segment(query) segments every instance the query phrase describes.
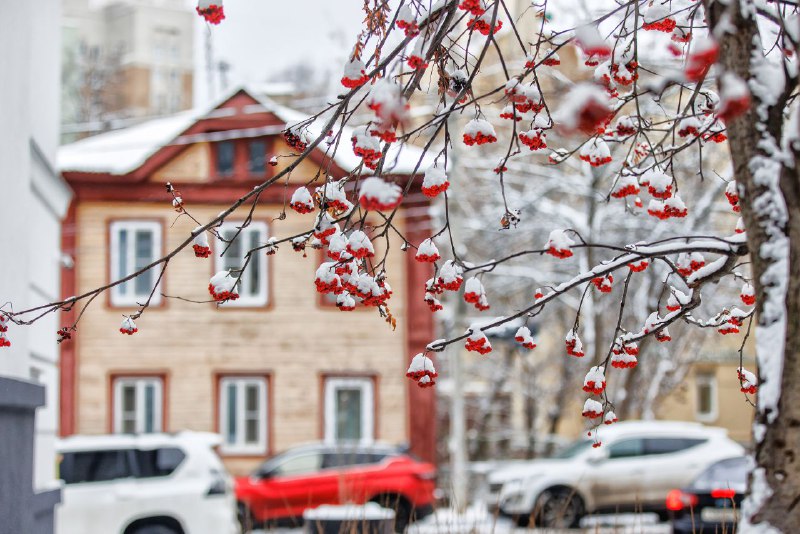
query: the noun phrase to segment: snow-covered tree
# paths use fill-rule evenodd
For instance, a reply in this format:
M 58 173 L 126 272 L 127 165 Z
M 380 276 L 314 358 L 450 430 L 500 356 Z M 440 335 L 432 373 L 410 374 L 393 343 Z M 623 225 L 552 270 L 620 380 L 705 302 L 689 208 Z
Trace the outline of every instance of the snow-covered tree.
M 456 342 L 491 359 L 492 345 L 486 334 L 511 321 L 552 313 L 558 301 L 579 303 L 565 335 L 565 358 L 592 358 L 592 367 L 621 371 L 635 366 L 640 343 L 670 343 L 680 324 L 708 328 L 708 335 L 725 335 L 755 325 L 758 371 L 740 369 L 741 390 L 756 395 L 757 415 L 754 431 L 757 464 L 746 506 L 747 531 L 792 530 L 800 521 L 800 468 L 794 458 L 800 446 L 800 330 L 800 185 L 797 99 L 798 5 L 789 0 L 613 0 L 592 3 L 592 12 L 574 8 L 569 0 L 535 0 L 520 18 L 509 0 L 404 0 L 395 8 L 380 0 L 365 1 L 365 24 L 343 69 L 341 94 L 315 115 L 289 126 L 284 135 L 298 158 L 210 221 L 198 221 L 198 229 L 165 257 L 144 268 L 163 273 L 171 258 L 202 239 L 244 203 L 256 204 L 263 190 L 276 185 L 314 150 L 352 151 L 363 163 L 340 182 L 324 182 L 325 163 L 313 190 L 292 197 L 292 208 L 309 214 L 309 232 L 256 246 L 247 255 L 273 253 L 284 240 L 301 250 L 307 243 L 326 248 L 330 261 L 317 270 L 316 290 L 336 294 L 342 311 L 364 304 L 387 316 L 391 276 L 373 244 L 403 232 L 392 222 L 407 193 L 417 188 L 447 204 L 447 193 L 470 196 L 469 182 L 458 180 L 458 158 L 452 163 L 453 150 L 488 156 L 490 146 L 506 146 L 505 160 L 488 162 L 497 169 L 500 219 L 512 234 L 517 218 L 505 177 L 516 163 L 539 168 L 581 160 L 599 171 L 585 177 L 610 191 L 606 202 L 620 206 L 619 217 L 654 217 L 665 224 L 659 232 L 632 221 L 630 240 L 623 245 L 608 240 L 603 232 L 588 231 L 596 222 L 570 228 L 552 216 L 549 231 L 533 236 L 518 249 L 501 249 L 488 259 L 480 250 L 454 250 L 445 262 L 426 244 L 419 261 L 432 261 L 438 270 L 426 286 L 430 309 L 438 309 L 442 292 L 459 290 L 467 279 L 469 304 L 500 316 L 445 339 L 432 341 L 422 367 L 408 370 L 422 388 L 435 384 L 434 353 Z M 488 281 L 500 267 L 547 261 L 557 265 L 541 296 L 506 309 L 497 309 Z M 598 427 L 614 421 L 614 375 L 603 386 L 574 391 L 584 415 Z M 54 310 L 86 305 L 116 282 L 91 292 L 28 310 L 6 311 L 0 345 L 13 338 L 13 328 Z M 593 332 L 592 347 L 587 347 L 587 294 L 611 290 L 617 320 Z M 392 171 L 398 154 L 411 142 L 428 152 L 418 161 L 418 178 L 394 184 Z M 742 223 L 706 225 L 706 197 L 723 190 Z M 234 299 L 247 260 L 240 271 L 216 273 L 208 290 L 215 301 Z M 707 147 L 728 141 L 732 182 L 710 171 Z M 724 286 L 741 290 L 740 301 L 709 311 L 706 296 Z M 146 328 L 148 300 L 120 329 Z M 220 6 L 202 1 L 199 12 L 213 23 L 224 22 Z M 543 88 L 549 78 L 563 83 L 563 97 L 549 101 Z M 553 197 L 537 217 L 575 209 Z M 566 69 L 559 63 L 573 53 L 586 68 Z M 172 192 L 174 208 L 191 217 L 191 208 Z M 514 125 L 509 134 L 495 117 L 510 114 Z M 453 222 L 446 215 L 440 238 L 449 241 Z M 424 94 L 435 95 L 436 106 L 422 107 Z M 59 335 L 73 336 L 76 325 L 68 325 Z M 695 173 L 679 172 L 690 161 Z M 480 200 L 488 204 L 498 197 L 485 195 Z M 639 291 L 642 284 L 663 286 Z M 526 57 L 521 67 L 513 58 Z

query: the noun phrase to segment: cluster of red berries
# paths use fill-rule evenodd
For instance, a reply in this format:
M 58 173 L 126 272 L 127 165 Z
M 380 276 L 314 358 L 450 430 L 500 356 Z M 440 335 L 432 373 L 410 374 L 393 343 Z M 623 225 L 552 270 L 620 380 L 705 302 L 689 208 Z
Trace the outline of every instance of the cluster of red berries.
M 470 12 L 472 15 L 479 16 L 483 15 L 485 12 L 484 2 L 481 0 L 462 0 L 458 7 L 459 9 Z
M 57 331 L 58 338 L 57 341 L 59 344 L 72 338 L 72 335 L 68 327 L 63 327 Z
M 647 23 L 644 23 L 642 27 L 644 30 L 651 31 L 659 31 L 667 33 L 671 33 L 675 28 L 677 24 L 675 19 L 670 17 L 666 17 L 659 20 L 652 21 Z
M 497 142 L 496 136 L 492 135 L 486 135 L 481 132 L 477 132 L 474 136 L 466 133 L 463 136 L 463 141 L 466 145 L 471 146 L 476 144 L 480 145 Z
M 286 130 L 283 134 L 285 140 L 289 146 L 299 152 L 303 152 L 307 147 L 307 143 L 303 141 L 301 137 L 290 130 Z
M 477 330 L 470 334 L 465 343 L 465 348 L 469 351 L 477 352 L 483 355 L 492 351 L 491 345 L 488 339 L 482 331 Z
M 530 148 L 530 150 L 535 151 L 546 148 L 548 147 L 545 141 L 545 134 L 540 130 L 534 129 L 526 132 L 522 132 L 517 135 L 522 143 Z
M 192 246 L 196 257 L 201 258 L 208 258 L 211 253 L 211 249 L 207 246 L 202 246 L 196 244 Z
M 601 277 L 596 277 L 591 280 L 592 284 L 596 287 L 596 289 L 603 293 L 609 293 L 612 291 L 613 277 L 612 273 Z
M 224 9 L 222 5 L 211 4 L 206 7 L 202 8 L 198 6 L 196 9 L 197 13 L 205 19 L 205 20 L 211 24 L 218 25 L 221 21 L 225 19 Z

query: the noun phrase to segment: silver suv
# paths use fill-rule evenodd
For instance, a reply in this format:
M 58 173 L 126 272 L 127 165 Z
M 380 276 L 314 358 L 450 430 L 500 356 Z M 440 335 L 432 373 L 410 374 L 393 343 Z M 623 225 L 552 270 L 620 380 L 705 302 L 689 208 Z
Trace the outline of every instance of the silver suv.
M 533 522 L 536 526 L 557 527 L 576 527 L 584 514 L 607 511 L 652 511 L 666 515 L 665 498 L 670 489 L 687 486 L 705 467 L 718 460 L 743 454 L 744 448 L 728 438 L 726 430 L 687 422 L 645 422 L 633 421 L 613 424 L 599 430 L 603 446 L 593 449 L 591 439 L 579 439 L 555 458 L 522 462 L 495 472 L 489 476 L 489 507 L 513 518 L 523 527 Z

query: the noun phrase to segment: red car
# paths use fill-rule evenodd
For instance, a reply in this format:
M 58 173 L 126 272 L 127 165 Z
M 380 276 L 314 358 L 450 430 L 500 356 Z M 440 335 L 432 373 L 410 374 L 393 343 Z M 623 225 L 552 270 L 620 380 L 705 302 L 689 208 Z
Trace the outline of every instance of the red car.
M 408 523 L 431 513 L 433 509 L 436 471 L 434 465 L 419 461 L 400 448 L 386 445 L 356 446 L 309 445 L 292 449 L 273 457 L 265 462 L 249 477 L 241 477 L 236 480 L 236 495 L 239 505 L 240 519 L 246 532 L 249 528 L 302 523 L 303 510 L 326 504 L 363 504 L 371 501 L 396 511 L 395 530 L 403 531 Z

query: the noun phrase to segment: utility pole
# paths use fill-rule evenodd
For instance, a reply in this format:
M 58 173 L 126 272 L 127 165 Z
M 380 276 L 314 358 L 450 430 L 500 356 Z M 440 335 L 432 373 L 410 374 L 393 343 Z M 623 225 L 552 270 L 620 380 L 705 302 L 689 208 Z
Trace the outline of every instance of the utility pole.
M 447 347 L 448 373 L 452 382 L 450 416 L 450 437 L 448 445 L 451 463 L 451 480 L 452 492 L 451 507 L 461 514 L 465 511 L 467 503 L 467 493 L 466 422 L 464 398 L 462 358 L 463 344 L 452 344 Z M 448 116 L 448 129 L 452 143 L 448 161 L 451 183 L 464 184 L 463 178 L 458 180 L 461 148 L 458 135 L 460 131 L 459 118 L 454 112 Z M 463 210 L 453 189 L 448 190 L 448 208 L 450 229 L 453 241 L 453 247 L 459 255 L 463 252 L 459 233 L 462 227 Z M 463 286 L 459 293 L 450 319 L 447 323 L 446 334 L 447 339 L 460 335 L 459 328 L 463 328 L 464 319 L 466 315 L 466 304 L 463 298 Z

